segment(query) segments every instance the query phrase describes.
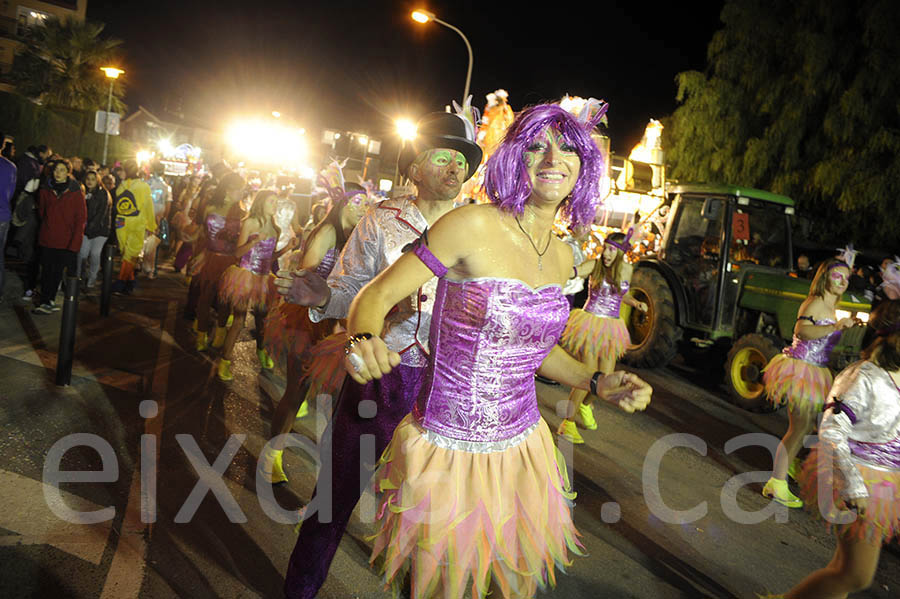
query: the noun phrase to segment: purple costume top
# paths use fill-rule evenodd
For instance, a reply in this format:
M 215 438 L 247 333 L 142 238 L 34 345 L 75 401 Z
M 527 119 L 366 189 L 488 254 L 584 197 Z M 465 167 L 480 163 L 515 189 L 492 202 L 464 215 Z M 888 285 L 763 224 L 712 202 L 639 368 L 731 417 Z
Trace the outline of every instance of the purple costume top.
M 590 288 L 589 294 L 583 309 L 588 312 L 597 316 L 616 319 L 620 317 L 620 308 L 622 300 L 629 290 L 630 284 L 628 281 L 623 281 L 618 290 L 608 281 L 605 278 L 600 285 L 592 286 Z
M 414 416 L 425 432 L 425 438 L 437 446 L 477 453 L 500 451 L 516 445 L 535 429 L 540 419 L 533 375 L 559 339 L 565 327 L 569 306 L 559 285 L 545 285 L 535 289 L 516 279 L 485 277 L 459 281 L 440 278 L 438 282 L 429 341 L 431 350 L 425 380 L 413 411 Z M 442 277 L 447 270 L 422 243 L 414 251 L 437 276 Z
M 241 257 L 239 267 L 250 271 L 257 275 L 262 275 L 270 273 L 277 237 L 271 237 L 257 243 Z
M 236 248 L 236 241 L 239 234 L 241 224 L 239 220 L 235 219 L 228 219 L 224 216 L 212 213 L 207 216 L 206 225 L 207 249 L 213 252 L 223 254 L 233 254 Z
M 315 270 L 316 274 L 323 278 L 327 278 L 334 267 L 336 263 L 338 253 L 335 247 L 331 247 L 326 253 Z
M 844 498 L 868 497 L 868 493 L 865 482 L 855 464 L 860 464 L 884 470 L 900 471 L 900 391 L 887 371 L 871 362 L 859 361 L 849 366 L 837 376 L 830 392 L 823 419 L 819 429 L 820 443 L 828 443 L 834 451 L 836 464 L 845 478 L 846 486 L 843 491 Z
M 783 354 L 789 357 L 807 362 L 822 367 L 827 365 L 832 351 L 837 344 L 841 336 L 842 331 L 836 330 L 829 334 L 818 339 L 805 340 L 800 338 L 794 333 L 792 345 L 783 350 Z M 815 320 L 813 324 L 818 326 L 836 324 L 833 319 Z

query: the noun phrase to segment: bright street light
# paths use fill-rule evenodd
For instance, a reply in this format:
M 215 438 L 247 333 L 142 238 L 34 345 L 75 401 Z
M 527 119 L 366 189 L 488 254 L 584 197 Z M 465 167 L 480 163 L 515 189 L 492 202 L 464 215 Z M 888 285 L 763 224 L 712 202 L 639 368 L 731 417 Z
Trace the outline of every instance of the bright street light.
M 396 131 L 399 137 L 404 141 L 412 141 L 417 136 L 417 128 L 415 123 L 408 119 L 403 118 L 395 120 Z
M 101 67 L 100 70 L 104 72 L 106 76 L 111 79 L 117 79 L 120 75 L 124 73 L 124 70 L 119 69 L 114 67 Z
M 436 17 L 434 13 L 422 9 L 418 9 L 412 12 L 411 17 L 414 21 L 423 24 L 433 21 L 446 27 L 454 31 L 461 36 L 466 45 L 469 59 L 467 74 L 462 103 L 464 105 L 469 92 L 473 61 L 473 54 L 471 46 L 468 40 L 461 30 L 454 26 Z
M 110 84 L 107 109 L 106 114 L 104 132 L 104 147 L 103 151 L 102 164 L 106 165 L 107 161 L 109 129 L 109 117 L 111 110 L 113 87 L 115 81 L 120 75 L 124 73 L 124 70 L 114 67 L 101 67 L 100 70 L 104 72 L 106 77 L 110 79 Z
M 275 111 L 273 110 L 271 114 L 272 114 L 272 116 L 276 118 L 280 118 L 282 116 L 280 112 L 279 111 Z

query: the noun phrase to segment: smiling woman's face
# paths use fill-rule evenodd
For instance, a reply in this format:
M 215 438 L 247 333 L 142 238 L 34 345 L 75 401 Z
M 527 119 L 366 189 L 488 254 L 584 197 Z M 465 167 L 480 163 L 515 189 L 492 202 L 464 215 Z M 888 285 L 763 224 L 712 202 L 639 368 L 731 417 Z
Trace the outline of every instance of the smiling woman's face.
M 537 136 L 524 153 L 524 160 L 532 188 L 532 200 L 539 199 L 555 204 L 562 202 L 573 190 L 580 173 L 581 161 L 574 146 L 564 139 L 561 133 L 549 127 Z

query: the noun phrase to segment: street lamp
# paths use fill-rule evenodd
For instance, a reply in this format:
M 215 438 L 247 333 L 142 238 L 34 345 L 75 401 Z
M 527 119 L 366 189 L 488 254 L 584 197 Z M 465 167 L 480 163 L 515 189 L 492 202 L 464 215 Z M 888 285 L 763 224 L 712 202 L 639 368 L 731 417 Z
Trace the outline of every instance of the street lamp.
M 461 30 L 454 26 L 436 17 L 434 13 L 421 9 L 417 9 L 411 13 L 411 18 L 415 21 L 422 24 L 433 21 L 446 27 L 454 31 L 461 36 L 467 47 L 469 60 L 466 80 L 462 102 L 464 104 L 469 95 L 470 84 L 473 61 L 473 54 L 471 46 L 468 40 Z
M 111 110 L 112 97 L 114 82 L 125 71 L 114 67 L 102 67 L 100 70 L 104 72 L 106 77 L 110 79 L 110 84 L 104 131 L 104 147 L 103 151 L 102 164 L 106 166 L 107 160 L 109 129 L 109 117 Z
M 417 128 L 415 123 L 408 119 L 404 118 L 395 120 L 396 132 L 400 140 L 395 168 L 394 185 L 399 184 L 399 162 L 403 147 L 406 142 L 414 140 L 417 135 Z

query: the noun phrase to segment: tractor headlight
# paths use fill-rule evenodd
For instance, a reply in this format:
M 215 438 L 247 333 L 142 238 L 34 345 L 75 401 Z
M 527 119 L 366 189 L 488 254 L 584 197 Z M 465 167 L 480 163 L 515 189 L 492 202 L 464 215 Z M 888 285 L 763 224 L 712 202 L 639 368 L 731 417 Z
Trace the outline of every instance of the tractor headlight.
M 864 323 L 868 323 L 869 317 L 869 313 L 863 312 L 858 312 L 856 315 L 857 318 Z
M 845 318 L 849 318 L 852 316 L 851 312 L 843 310 L 836 310 L 835 314 L 838 321 Z

